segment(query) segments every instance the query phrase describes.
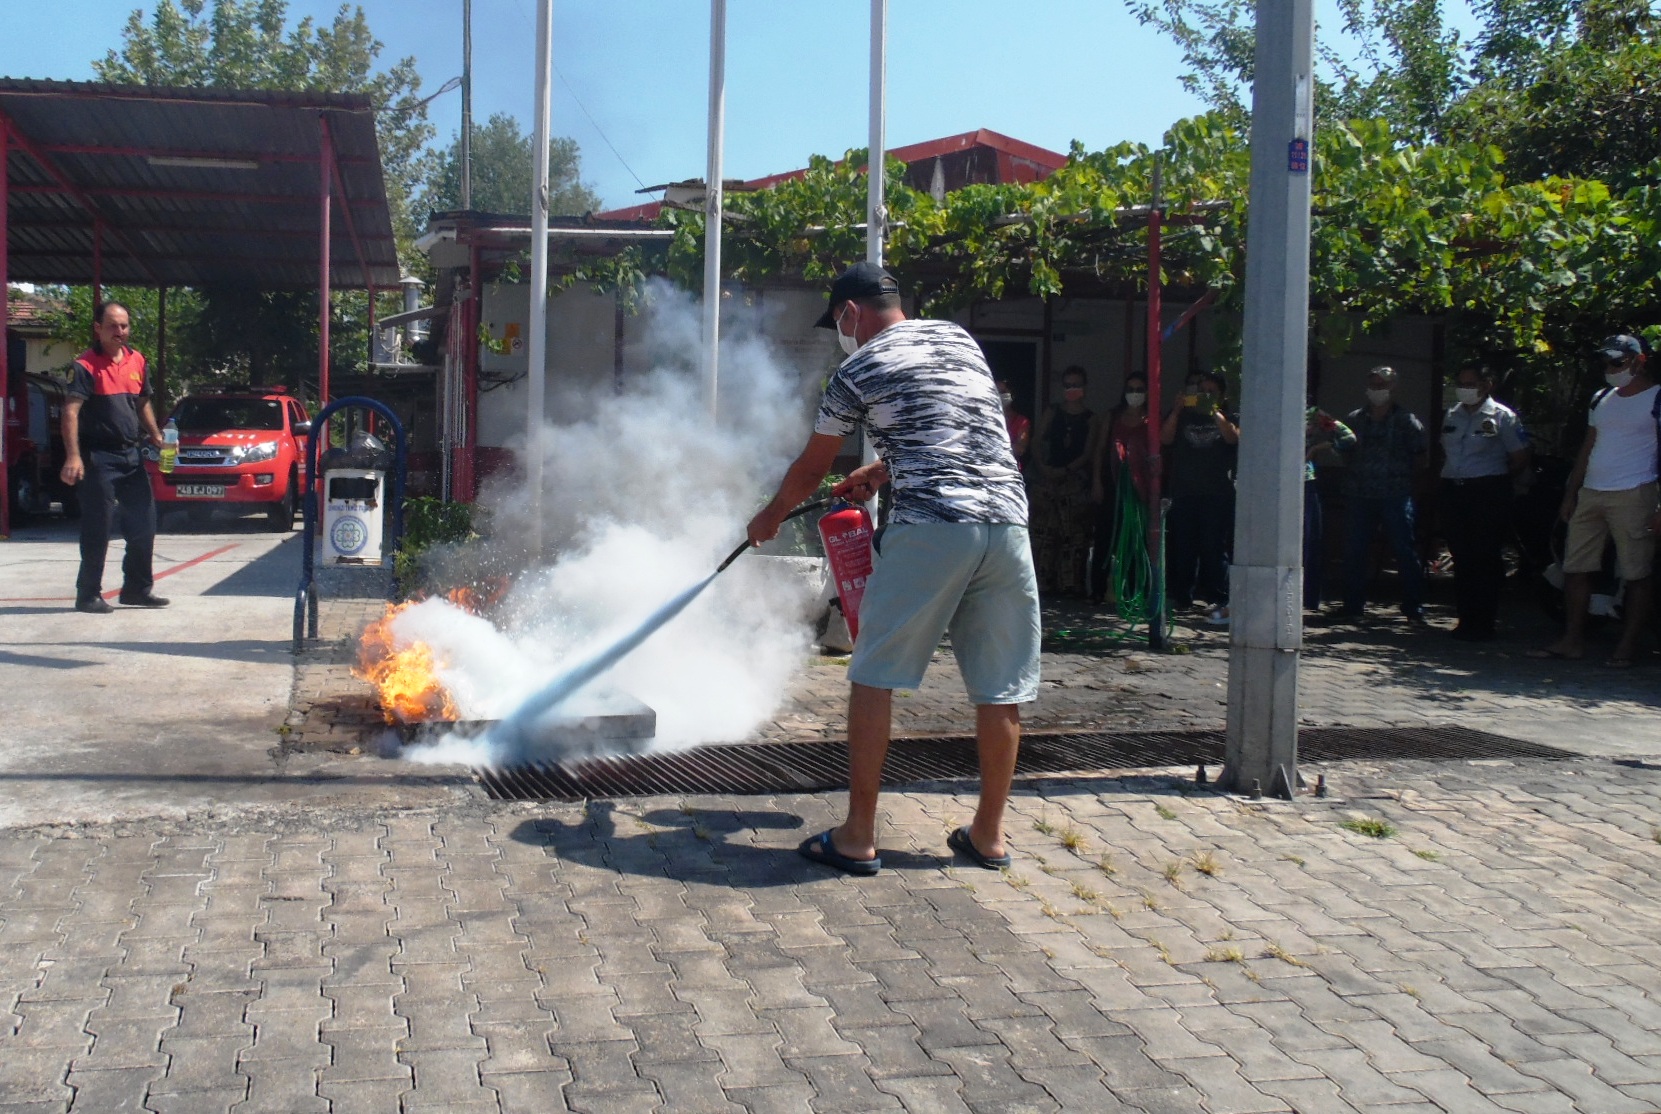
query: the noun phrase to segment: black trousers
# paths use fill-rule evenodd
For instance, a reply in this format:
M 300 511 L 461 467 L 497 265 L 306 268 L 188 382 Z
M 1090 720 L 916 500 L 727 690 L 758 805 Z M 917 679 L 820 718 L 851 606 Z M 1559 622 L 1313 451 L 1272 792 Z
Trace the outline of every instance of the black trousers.
M 1460 628 L 1479 634 L 1493 633 L 1505 574 L 1502 548 L 1512 529 L 1512 479 L 1508 476 L 1492 476 L 1464 480 L 1442 480 L 1440 495 L 1440 512 L 1444 536 L 1454 563 L 1456 606 Z
M 1187 604 L 1197 596 L 1217 605 L 1227 604 L 1229 591 L 1229 567 L 1234 528 L 1235 492 L 1232 484 L 1215 488 L 1174 494 L 1166 520 L 1167 598 L 1177 604 Z
M 156 516 L 153 495 L 139 449 L 135 448 L 126 451 L 94 450 L 84 453 L 85 475 L 78 487 L 80 509 L 80 566 L 75 589 L 78 602 L 100 596 L 112 522 L 119 515 L 120 531 L 125 543 L 122 593 L 147 594 L 153 587 L 153 552 L 156 529 Z

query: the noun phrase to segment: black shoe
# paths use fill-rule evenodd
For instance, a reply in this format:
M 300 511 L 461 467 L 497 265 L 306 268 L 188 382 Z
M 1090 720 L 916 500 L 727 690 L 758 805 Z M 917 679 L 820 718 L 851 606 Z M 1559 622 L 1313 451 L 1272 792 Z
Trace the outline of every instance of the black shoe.
M 89 598 L 77 600 L 75 604 L 75 609 L 80 612 L 96 614 L 106 614 L 115 610 L 100 596 L 94 596 Z
M 168 606 L 170 602 L 168 599 L 156 596 L 148 590 L 141 593 L 130 593 L 123 591 L 117 599 L 124 606 L 152 608 L 159 608 Z

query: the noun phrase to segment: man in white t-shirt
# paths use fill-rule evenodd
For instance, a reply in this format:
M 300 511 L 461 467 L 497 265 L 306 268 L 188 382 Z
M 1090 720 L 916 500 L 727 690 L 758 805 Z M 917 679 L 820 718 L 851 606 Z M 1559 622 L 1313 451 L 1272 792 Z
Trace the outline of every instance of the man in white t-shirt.
M 1569 524 L 1564 560 L 1567 625 L 1562 639 L 1531 656 L 1579 659 L 1585 655 L 1584 630 L 1593 572 L 1600 570 L 1607 541 L 1613 536 L 1619 573 L 1626 585 L 1623 631 L 1608 664 L 1617 667 L 1632 666 L 1653 601 L 1652 573 L 1661 518 L 1657 479 L 1661 428 L 1658 424 L 1658 387 L 1651 377 L 1642 343 L 1631 335 L 1608 336 L 1597 349 L 1609 388 L 1594 397 L 1586 438 L 1567 485 L 1560 516 Z
M 847 356 L 827 384 L 812 434 L 772 500 L 748 525 L 754 545 L 773 538 L 786 514 L 817 489 L 850 434 L 863 425 L 881 458 L 856 470 L 832 490 L 862 503 L 891 481 L 894 509 L 875 540 L 875 567 L 862 599 L 858 637 L 849 667 L 849 805 L 845 822 L 803 841 L 799 852 L 814 861 L 857 876 L 878 871 L 876 812 L 882 767 L 890 740 L 892 691 L 917 689 L 940 641 L 947 633 L 976 716 L 981 783 L 973 821 L 953 831 L 946 842 L 957 854 L 983 868 L 1004 868 L 1010 861 L 1002 824 L 1019 748 L 1020 704 L 1035 700 L 1039 683 L 1040 629 L 1038 597 L 1028 535 L 1026 492 L 1010 444 L 998 390 L 977 342 L 956 323 L 905 318 L 896 281 L 878 265 L 863 261 L 837 277 L 818 327 L 834 329 Z

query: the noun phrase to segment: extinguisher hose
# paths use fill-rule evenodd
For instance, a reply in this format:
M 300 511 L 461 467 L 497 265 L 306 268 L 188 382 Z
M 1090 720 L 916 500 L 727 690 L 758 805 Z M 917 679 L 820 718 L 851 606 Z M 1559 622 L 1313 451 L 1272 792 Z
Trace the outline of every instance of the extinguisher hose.
M 827 506 L 831 503 L 832 499 L 828 496 L 814 499 L 800 505 L 785 515 L 781 522 L 787 521 Z M 753 547 L 747 537 L 726 558 L 716 569 L 715 576 L 724 571 L 749 549 Z

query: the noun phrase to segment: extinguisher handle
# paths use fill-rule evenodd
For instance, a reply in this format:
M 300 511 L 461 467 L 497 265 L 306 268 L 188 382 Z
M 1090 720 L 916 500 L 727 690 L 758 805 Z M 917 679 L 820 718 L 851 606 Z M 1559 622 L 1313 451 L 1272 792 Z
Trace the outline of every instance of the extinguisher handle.
M 784 516 L 781 523 L 827 506 L 833 501 L 828 497 L 822 497 L 804 503 L 794 509 Z M 747 539 L 736 547 L 718 567 L 715 574 L 718 575 L 724 571 L 749 549 L 753 547 Z

